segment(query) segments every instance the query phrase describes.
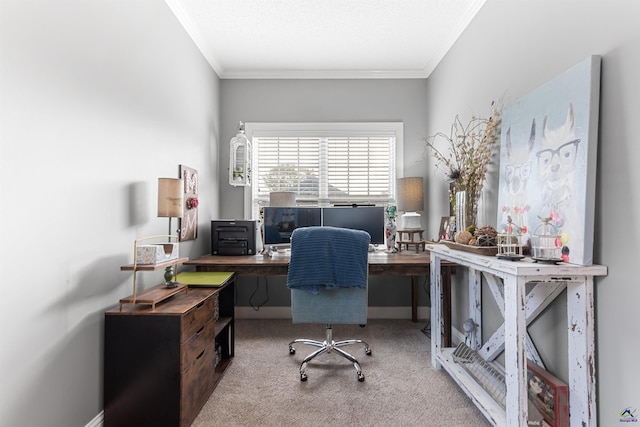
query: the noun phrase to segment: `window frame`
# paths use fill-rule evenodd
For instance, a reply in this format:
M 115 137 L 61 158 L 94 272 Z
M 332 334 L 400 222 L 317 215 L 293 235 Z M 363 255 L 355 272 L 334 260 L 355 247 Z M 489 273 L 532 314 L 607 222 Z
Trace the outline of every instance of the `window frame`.
M 259 122 L 245 122 L 245 134 L 252 143 L 254 138 L 261 137 L 391 137 L 395 138 L 395 179 L 402 177 L 403 171 L 404 123 L 400 122 L 303 122 L 298 123 L 284 122 L 273 123 Z M 254 209 L 253 196 L 253 186 L 258 183 L 254 180 L 251 186 L 244 187 L 244 217 L 248 219 L 257 219 L 258 208 Z M 392 190 L 395 199 L 395 184 Z

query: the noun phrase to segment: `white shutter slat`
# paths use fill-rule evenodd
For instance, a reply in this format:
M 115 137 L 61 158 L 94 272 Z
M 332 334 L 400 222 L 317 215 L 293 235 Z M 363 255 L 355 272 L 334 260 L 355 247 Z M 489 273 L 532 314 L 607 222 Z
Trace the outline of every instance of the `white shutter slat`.
M 254 182 L 258 187 L 254 193 L 260 199 L 267 200 L 270 191 L 289 190 L 299 192 L 298 201 L 320 204 L 324 204 L 338 201 L 352 203 L 387 203 L 392 199 L 395 180 L 395 137 L 288 137 L 266 137 L 254 138 L 255 154 L 254 171 L 259 177 Z

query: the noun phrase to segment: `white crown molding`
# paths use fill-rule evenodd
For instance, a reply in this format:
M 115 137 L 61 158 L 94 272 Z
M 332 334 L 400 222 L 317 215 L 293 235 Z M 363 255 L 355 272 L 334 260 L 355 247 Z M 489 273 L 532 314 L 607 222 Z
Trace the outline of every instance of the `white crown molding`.
M 425 69 L 416 69 L 414 70 L 265 70 L 237 71 L 229 70 L 218 76 L 223 79 L 409 79 L 426 78 Z
M 453 46 L 458 39 L 486 2 L 488 0 L 474 0 L 472 3 L 466 13 L 460 21 L 458 25 L 453 32 L 449 34 L 449 38 L 442 43 L 439 44 L 439 48 L 432 56 L 425 67 L 422 71 L 425 77 L 427 77 L 431 74 Z
M 206 40 L 184 10 L 179 0 L 165 0 L 165 2 L 174 14 L 189 36 L 192 39 L 196 46 L 219 77 L 224 73 L 224 70 L 215 56 L 206 53 L 212 51 L 208 47 Z
M 420 69 L 386 70 L 250 70 L 225 70 L 213 53 L 206 40 L 184 10 L 180 0 L 164 0 L 219 78 L 224 79 L 422 79 L 427 78 L 435 69 L 482 7 L 488 0 L 474 0 L 458 25 L 439 46 L 438 50 L 430 58 L 424 68 Z

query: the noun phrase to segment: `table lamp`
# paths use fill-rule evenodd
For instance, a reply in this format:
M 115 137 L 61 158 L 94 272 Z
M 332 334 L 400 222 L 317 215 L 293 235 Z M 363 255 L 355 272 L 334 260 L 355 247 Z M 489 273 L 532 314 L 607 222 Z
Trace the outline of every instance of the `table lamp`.
M 397 207 L 399 211 L 405 212 L 401 217 L 401 227 L 404 229 L 421 229 L 421 221 L 420 214 L 416 212 L 424 210 L 423 177 L 398 178 L 397 185 Z
M 177 178 L 158 178 L 158 194 L 157 217 L 169 217 L 169 228 L 168 230 L 169 242 L 171 242 L 172 232 L 171 221 L 172 217 L 181 218 L 183 211 L 183 191 L 182 180 Z M 164 278 L 166 287 L 173 287 L 177 286 L 177 282 L 173 282 L 174 274 L 173 266 L 169 266 L 165 268 Z

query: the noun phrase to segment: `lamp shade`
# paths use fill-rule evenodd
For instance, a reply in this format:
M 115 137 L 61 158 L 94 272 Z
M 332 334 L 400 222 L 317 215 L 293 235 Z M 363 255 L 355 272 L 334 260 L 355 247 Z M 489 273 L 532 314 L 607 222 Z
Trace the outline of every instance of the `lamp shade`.
M 287 191 L 281 191 L 279 192 L 271 192 L 269 196 L 270 200 L 269 201 L 269 207 L 292 207 L 296 206 L 296 193 Z
M 410 177 L 406 178 L 399 178 L 397 184 L 397 207 L 399 211 L 410 212 L 422 211 L 424 208 L 423 179 L 422 177 Z
M 183 207 L 183 197 L 182 180 L 175 178 L 158 178 L 158 198 L 157 217 L 182 217 Z

